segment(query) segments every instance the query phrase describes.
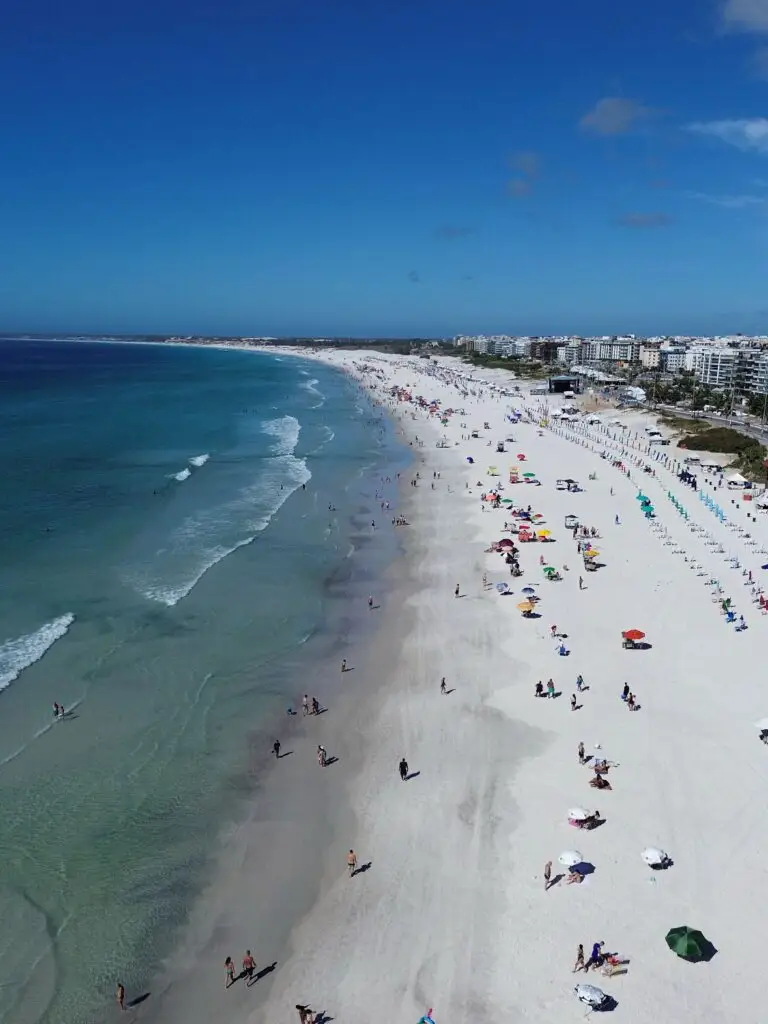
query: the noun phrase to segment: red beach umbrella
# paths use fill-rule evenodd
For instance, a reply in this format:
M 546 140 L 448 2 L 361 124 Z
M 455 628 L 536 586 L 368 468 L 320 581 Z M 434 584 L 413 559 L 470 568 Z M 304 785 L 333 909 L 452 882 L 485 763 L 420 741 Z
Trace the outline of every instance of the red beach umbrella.
M 627 639 L 634 641 L 640 640 L 644 638 L 646 634 L 638 629 L 631 629 L 623 633 L 623 636 Z

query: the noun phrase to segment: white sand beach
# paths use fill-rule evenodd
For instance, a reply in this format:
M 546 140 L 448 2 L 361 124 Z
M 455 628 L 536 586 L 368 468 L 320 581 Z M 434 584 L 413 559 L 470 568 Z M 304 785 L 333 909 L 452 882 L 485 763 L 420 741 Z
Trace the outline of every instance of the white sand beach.
M 192 923 L 202 941 L 187 940 L 181 984 L 166 993 L 164 1021 L 202 1024 L 210 1019 L 295 1024 L 297 1003 L 337 1021 L 371 1020 L 415 1024 L 431 1007 L 436 1024 L 460 1021 L 553 1024 L 580 1019 L 586 1010 L 572 992 L 579 980 L 596 985 L 615 999 L 614 1019 L 636 1024 L 689 1020 L 757 1022 L 762 1019 L 758 945 L 763 928 L 760 892 L 768 823 L 762 812 L 768 752 L 753 724 L 768 714 L 759 658 L 768 636 L 768 619 L 756 602 L 768 545 L 768 524 L 747 521 L 747 502 L 707 482 L 726 514 L 724 521 L 647 451 L 648 444 L 608 425 L 539 427 L 533 395 L 512 400 L 479 383 L 454 383 L 471 372 L 454 360 L 430 361 L 357 352 L 329 352 L 317 356 L 357 377 L 395 417 L 414 447 L 417 487 L 404 480 L 409 524 L 401 528 L 408 570 L 379 610 L 383 628 L 352 666 L 348 707 L 299 742 L 286 770 L 309 802 L 317 785 L 336 795 L 344 811 L 329 812 L 333 827 L 316 834 L 286 823 L 273 796 L 273 824 L 245 826 L 226 862 L 227 877 L 206 896 Z M 519 544 L 522 577 L 512 578 L 501 554 L 487 550 L 514 518 L 505 506 L 491 510 L 480 495 L 500 481 L 503 495 L 539 513 L 554 542 Z M 278 961 L 261 988 L 224 990 L 223 948 L 238 958 L 251 945 L 259 967 Z M 717 951 L 706 963 L 681 960 L 664 943 L 668 930 L 684 924 L 701 930 Z M 627 964 L 615 975 L 572 973 L 578 943 L 588 952 L 597 940 Z M 586 573 L 564 516 L 598 529 L 599 570 Z M 296 845 L 324 865 L 320 891 L 298 897 Z M 610 759 L 611 792 L 591 789 L 592 768 L 577 759 L 578 742 Z M 433 412 L 389 396 L 393 384 L 458 411 L 443 425 Z M 557 856 L 576 849 L 590 866 L 581 884 L 568 884 Z M 568 824 L 568 808 L 599 810 L 604 823 L 589 831 Z M 656 872 L 640 859 L 645 847 L 661 847 L 674 863 Z M 525 619 L 517 609 L 527 585 L 536 589 L 539 618 Z M 623 649 L 620 634 L 633 627 L 645 632 L 648 649 Z M 339 761 L 323 770 L 313 764 L 316 742 L 324 742 Z M 535 682 L 552 678 L 562 695 L 554 700 L 534 697 Z M 540 484 L 508 483 L 511 464 L 535 473 Z M 656 518 L 646 520 L 635 497 L 640 489 L 654 502 Z M 366 869 L 349 879 L 345 859 L 350 847 Z M 362 674 L 376 682 L 375 696 L 354 697 Z M 619 696 L 626 681 L 640 706 L 633 712 Z M 561 572 L 562 581 L 546 582 L 541 557 Z M 284 941 L 281 913 L 301 917 Z M 571 653 L 563 658 L 550 634 L 554 624 Z M 578 493 L 556 489 L 557 478 L 578 479 Z M 729 625 L 720 604 L 730 597 L 736 620 Z M 383 509 L 376 529 L 391 529 L 392 512 Z M 506 418 L 513 407 L 531 417 L 514 425 Z M 412 777 L 401 783 L 397 762 L 407 760 Z M 570 710 L 578 674 L 587 687 Z M 544 865 L 550 860 L 554 882 L 545 892 Z M 501 597 L 495 584 L 507 583 L 514 593 Z

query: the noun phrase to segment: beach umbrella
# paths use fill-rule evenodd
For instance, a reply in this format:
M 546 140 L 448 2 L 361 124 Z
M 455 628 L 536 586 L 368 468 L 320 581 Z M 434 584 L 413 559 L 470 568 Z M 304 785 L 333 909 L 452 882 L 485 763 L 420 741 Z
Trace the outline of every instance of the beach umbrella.
M 572 808 L 568 810 L 567 815 L 568 819 L 579 821 L 585 820 L 591 816 L 590 812 L 578 807 L 576 808 Z
M 711 944 L 700 931 L 686 926 L 680 926 L 670 930 L 667 934 L 665 940 L 669 948 L 681 958 L 693 960 L 703 959 L 711 949 Z
M 551 531 L 547 529 L 543 529 L 538 531 L 538 536 L 542 537 L 546 537 L 551 536 Z
M 607 997 L 601 989 L 589 984 L 581 983 L 574 986 L 574 992 L 579 1000 L 583 1003 L 593 1008 L 601 1006 Z
M 533 611 L 534 605 L 529 601 L 524 601 L 517 605 L 518 610 L 522 612 L 528 612 Z
M 596 550 L 591 548 L 584 552 L 585 557 L 595 557 L 600 554 L 598 553 L 600 552 Z
M 535 593 L 535 589 L 531 586 L 527 586 L 522 589 L 522 593 L 531 595 Z
M 560 864 L 568 867 L 572 867 L 583 862 L 583 857 L 580 852 L 573 850 L 566 850 L 559 855 L 558 860 Z
M 532 472 L 527 472 L 522 475 L 526 478 L 535 478 L 536 474 Z
M 639 492 L 636 496 L 636 500 L 638 500 L 642 502 L 648 501 L 649 500 L 647 496 Z
M 554 567 L 548 566 L 543 568 L 543 570 L 544 574 L 549 575 L 553 574 L 557 571 Z
M 515 546 L 512 540 L 508 538 L 503 538 L 498 542 L 498 546 L 511 548 Z
M 627 639 L 634 641 L 640 640 L 644 638 L 646 634 L 638 629 L 631 629 L 624 632 L 623 636 Z
M 668 858 L 666 853 L 658 848 L 651 847 L 644 849 L 641 853 L 641 858 L 647 865 L 652 867 L 662 865 Z
M 495 585 L 496 589 L 499 593 L 504 594 L 509 592 L 509 584 L 501 582 Z

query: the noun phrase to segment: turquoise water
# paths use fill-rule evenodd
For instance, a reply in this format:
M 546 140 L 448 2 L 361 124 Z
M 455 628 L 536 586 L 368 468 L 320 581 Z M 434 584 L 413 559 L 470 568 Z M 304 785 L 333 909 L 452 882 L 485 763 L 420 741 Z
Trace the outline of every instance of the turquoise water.
M 0 1018 L 9 1022 L 88 1022 L 100 1019 L 119 975 L 132 991 L 146 980 L 187 911 L 219 827 L 227 821 L 246 778 L 257 776 L 269 753 L 261 730 L 299 696 L 290 672 L 328 627 L 327 581 L 343 577 L 372 517 L 378 475 L 402 456 L 389 429 L 347 378 L 318 364 L 267 355 L 182 347 L 0 341 L 0 417 L 2 421 L 0 539 L 3 579 L 0 602 Z M 65 721 L 53 721 L 54 700 L 69 709 Z

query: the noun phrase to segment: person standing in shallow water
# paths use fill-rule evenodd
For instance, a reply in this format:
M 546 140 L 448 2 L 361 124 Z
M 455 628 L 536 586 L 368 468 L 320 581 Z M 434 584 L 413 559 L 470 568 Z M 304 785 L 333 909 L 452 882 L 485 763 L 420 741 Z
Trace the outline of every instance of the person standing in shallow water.
M 116 989 L 116 1000 L 121 1011 L 125 1011 L 125 989 L 122 983 L 118 981 Z

